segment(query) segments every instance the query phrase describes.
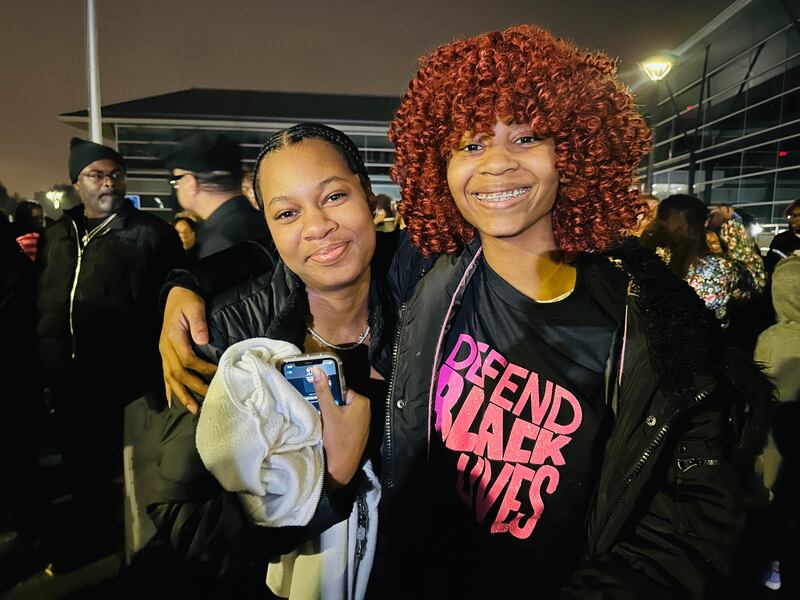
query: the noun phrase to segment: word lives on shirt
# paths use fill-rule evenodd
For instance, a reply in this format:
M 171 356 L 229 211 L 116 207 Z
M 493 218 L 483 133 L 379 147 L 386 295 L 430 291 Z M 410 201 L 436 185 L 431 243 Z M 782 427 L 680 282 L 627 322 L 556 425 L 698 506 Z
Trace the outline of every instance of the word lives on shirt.
M 492 507 L 498 508 L 489 530 L 493 533 L 508 533 L 522 540 L 530 537 L 545 509 L 547 497 L 555 493 L 560 483 L 560 468 L 567 464 L 563 453 L 584 419 L 581 404 L 570 390 L 508 360 L 499 351 L 463 332 L 439 370 L 436 391 L 436 430 L 440 432 L 446 448 L 457 454 L 457 490 L 463 502 L 474 508 L 477 520 L 482 523 Z M 485 392 L 488 382 L 495 384 L 489 395 Z M 526 497 L 522 497 L 522 488 L 527 489 Z

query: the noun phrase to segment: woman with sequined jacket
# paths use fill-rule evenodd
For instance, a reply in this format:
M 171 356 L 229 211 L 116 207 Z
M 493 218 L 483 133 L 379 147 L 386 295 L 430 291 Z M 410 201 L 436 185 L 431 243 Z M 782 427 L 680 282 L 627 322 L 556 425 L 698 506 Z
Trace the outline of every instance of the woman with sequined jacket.
M 670 267 L 673 273 L 686 280 L 705 304 L 725 326 L 729 303 L 733 301 L 747 300 L 763 292 L 766 282 L 764 263 L 743 223 L 730 207 L 716 207 L 712 212 L 700 199 L 686 195 L 674 195 L 664 199 L 659 205 L 656 219 L 642 238 L 644 244 L 655 249 Z M 706 241 L 717 237 L 725 246 L 711 249 Z

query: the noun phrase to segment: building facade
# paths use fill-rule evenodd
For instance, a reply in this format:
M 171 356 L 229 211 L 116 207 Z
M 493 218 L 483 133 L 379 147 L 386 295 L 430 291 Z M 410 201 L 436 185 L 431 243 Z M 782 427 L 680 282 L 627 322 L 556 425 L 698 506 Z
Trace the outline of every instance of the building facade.
M 661 198 L 674 193 L 691 193 L 711 204 L 729 203 L 746 210 L 768 231 L 787 226 L 782 212 L 789 203 L 800 196 L 800 22 L 800 0 L 738 0 L 674 52 L 676 62 L 664 80 L 643 84 L 635 89 L 654 130 L 654 148 L 650 165 L 654 192 Z M 642 167 L 643 181 L 647 167 Z
M 167 220 L 179 207 L 161 160 L 170 148 L 186 138 L 201 132 L 222 133 L 237 141 L 243 149 L 243 168 L 252 167 L 262 144 L 270 134 L 302 121 L 319 121 L 346 132 L 358 146 L 370 175 L 375 193 L 386 193 L 396 199 L 399 194 L 398 187 L 390 181 L 389 171 L 394 159 L 394 148 L 387 138 L 388 126 L 399 103 L 399 97 L 333 95 L 207 89 L 191 89 L 102 107 L 103 137 L 122 154 L 128 167 L 128 195 L 136 199 L 142 209 L 155 212 Z M 88 115 L 86 110 L 59 115 L 60 120 L 86 130 L 88 126 Z

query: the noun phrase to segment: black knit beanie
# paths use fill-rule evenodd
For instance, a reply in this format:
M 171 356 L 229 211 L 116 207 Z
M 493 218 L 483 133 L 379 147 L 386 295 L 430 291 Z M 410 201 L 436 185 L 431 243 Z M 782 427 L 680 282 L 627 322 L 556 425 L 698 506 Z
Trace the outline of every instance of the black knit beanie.
M 126 170 L 125 164 L 121 155 L 113 149 L 107 146 L 73 137 L 70 142 L 69 171 L 70 178 L 72 183 L 77 182 L 78 177 L 83 168 L 97 160 L 109 159 L 115 162 L 124 170 Z

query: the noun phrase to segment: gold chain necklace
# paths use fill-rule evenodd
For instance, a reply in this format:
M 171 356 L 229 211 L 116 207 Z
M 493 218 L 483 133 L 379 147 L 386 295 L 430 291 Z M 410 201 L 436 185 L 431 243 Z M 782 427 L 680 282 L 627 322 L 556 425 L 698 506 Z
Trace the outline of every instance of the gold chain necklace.
M 367 321 L 365 328 L 360 335 L 357 341 L 347 344 L 340 345 L 334 344 L 328 341 L 310 327 L 307 326 L 307 330 L 312 336 L 315 339 L 320 343 L 328 347 L 333 349 L 346 351 L 347 350 L 351 350 L 362 344 L 370 332 L 370 326 Z

